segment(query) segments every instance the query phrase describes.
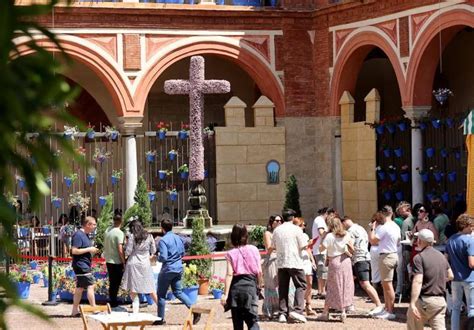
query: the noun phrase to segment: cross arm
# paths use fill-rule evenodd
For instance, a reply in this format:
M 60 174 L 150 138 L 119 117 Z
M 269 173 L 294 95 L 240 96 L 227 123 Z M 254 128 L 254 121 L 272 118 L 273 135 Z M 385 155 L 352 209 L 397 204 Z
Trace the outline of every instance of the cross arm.
M 164 84 L 164 90 L 166 94 L 174 95 L 178 95 L 189 94 L 190 92 L 190 85 L 188 80 L 166 80 Z
M 229 93 L 231 89 L 230 86 L 230 82 L 229 82 L 225 80 L 207 80 L 203 82 L 202 89 L 202 93 L 207 94 L 220 94 Z

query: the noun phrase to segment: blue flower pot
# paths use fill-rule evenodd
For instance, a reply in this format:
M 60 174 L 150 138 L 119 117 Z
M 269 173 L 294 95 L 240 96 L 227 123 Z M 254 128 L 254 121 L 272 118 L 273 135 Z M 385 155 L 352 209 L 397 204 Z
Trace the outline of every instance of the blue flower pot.
M 217 0 L 216 3 L 216 5 L 224 5 L 225 3 L 225 1 L 223 0 Z
M 397 191 L 396 193 L 395 191 L 395 196 L 398 201 L 402 201 L 404 199 L 403 192 L 401 191 Z
M 174 300 L 176 299 L 173 293 L 174 292 L 169 291 L 168 293 L 167 291 L 166 300 L 172 301 L 170 300 Z
M 30 283 L 28 282 L 18 282 L 17 284 L 16 282 L 17 288 L 17 292 L 18 294 L 20 299 L 27 299 L 29 298 L 30 288 Z
M 461 153 L 459 152 L 455 152 L 455 158 L 457 159 L 461 159 Z
M 155 200 L 156 194 L 155 192 L 148 192 L 148 197 L 150 202 L 153 202 Z
M 59 200 L 55 199 L 57 200 L 53 200 L 52 203 L 52 205 L 57 209 L 61 207 L 61 202 L 63 201 Z
M 443 158 L 446 158 L 448 155 L 448 151 L 445 149 L 441 149 L 440 153 Z
M 51 228 L 48 226 L 43 226 L 42 229 L 42 233 L 45 235 L 50 235 L 51 233 Z
M 68 302 L 73 301 L 73 294 L 67 291 L 59 291 L 59 296 L 61 300 L 62 301 L 66 301 Z
M 95 137 L 95 131 L 88 131 L 87 134 L 87 138 L 90 139 L 94 139 Z
M 410 176 L 410 174 L 408 173 L 402 173 L 401 172 L 400 177 L 403 182 L 409 182 Z
M 64 133 L 63 135 L 66 140 L 72 140 L 73 136 L 72 134 L 68 133 Z
M 159 171 L 158 173 L 160 181 L 161 180 L 165 180 L 167 176 L 167 173 L 165 172 Z
M 422 176 L 422 181 L 424 182 L 428 182 L 429 176 L 429 174 L 427 173 L 420 173 L 421 178 Z
M 159 131 L 157 132 L 157 136 L 158 136 L 160 140 L 164 140 L 166 137 L 166 132 L 164 131 Z
M 207 178 L 208 178 L 209 174 L 208 170 L 206 168 L 204 171 L 204 177 Z
M 433 157 L 435 153 L 435 149 L 431 147 L 429 149 L 428 147 L 425 151 L 426 155 L 428 158 L 432 158 Z
M 396 157 L 398 158 L 402 157 L 403 153 L 403 149 L 401 148 L 397 148 L 393 150 Z
M 407 129 L 407 125 L 406 122 L 401 122 L 397 124 L 398 129 L 402 132 L 403 132 Z
M 449 200 L 449 192 L 444 192 L 441 194 L 441 198 L 444 203 L 447 203 Z
M 33 282 L 34 284 L 38 284 L 40 279 L 41 278 L 39 274 L 34 274 L 33 277 Z
M 378 177 L 381 181 L 385 180 L 386 175 L 384 171 L 377 171 L 377 175 Z
M 105 205 L 107 198 L 106 200 L 106 196 L 100 196 L 99 199 L 99 203 L 100 207 L 103 207 Z
M 20 237 L 27 237 L 29 235 L 30 231 L 30 229 L 28 228 L 20 228 Z
M 383 149 L 383 153 L 386 158 L 389 158 L 391 155 L 391 149 L 387 148 L 385 149 Z
M 32 270 L 36 270 L 37 269 L 37 265 L 38 265 L 36 261 L 32 260 L 34 261 L 32 261 L 29 263 L 30 267 Z
M 120 179 L 118 177 L 112 176 L 111 175 L 111 179 L 112 185 L 117 185 Z
M 193 305 L 197 302 L 198 292 L 199 287 L 197 284 L 196 286 L 188 287 L 183 288 L 183 293 L 187 295 L 189 299 L 191 304 Z
M 276 7 L 277 3 L 277 0 L 270 0 L 270 6 L 272 7 Z
M 380 125 L 376 127 L 376 132 L 378 135 L 382 135 L 384 131 L 384 126 L 382 125 Z
M 419 123 L 419 127 L 421 130 L 425 130 L 427 128 L 427 124 L 425 122 L 421 122 Z
M 397 174 L 392 172 L 389 172 L 388 174 L 391 181 L 394 182 L 397 180 Z
M 214 299 L 221 299 L 223 292 L 222 290 L 218 289 L 212 289 L 212 291 L 211 291 L 213 295 Z
M 433 128 L 437 129 L 441 127 L 441 120 L 438 119 L 434 119 L 431 121 Z
M 72 184 L 72 179 L 68 177 L 65 177 L 64 180 L 65 183 L 68 188 L 70 188 Z
M 180 175 L 181 179 L 186 180 L 188 179 L 189 173 L 190 172 L 181 172 Z
M 451 182 L 455 182 L 457 178 L 457 173 L 454 171 L 452 171 L 448 173 L 448 180 Z
M 75 278 L 75 274 L 74 270 L 70 269 L 66 269 L 65 274 L 66 277 L 69 278 L 73 279 Z
M 88 175 L 87 178 L 88 183 L 91 185 L 95 183 L 95 176 L 91 175 Z
M 394 134 L 396 130 L 394 125 L 390 124 L 386 125 L 386 127 L 387 129 L 390 134 Z
M 116 141 L 118 139 L 119 133 L 115 131 L 111 133 L 110 137 L 112 141 Z
M 153 163 L 154 162 L 156 157 L 155 156 L 154 154 L 148 154 L 146 155 L 146 159 L 149 163 Z
M 434 199 L 436 197 L 434 193 L 427 193 L 426 196 L 427 200 L 430 201 Z
M 459 201 L 463 201 L 465 200 L 464 195 L 463 193 L 456 193 L 455 198 L 455 199 L 458 203 Z
M 448 128 L 452 128 L 454 124 L 454 122 L 452 118 L 446 118 L 445 121 L 446 125 Z
M 440 182 L 442 180 L 443 174 L 442 172 L 436 171 L 438 172 L 433 172 L 433 175 L 436 181 L 436 182 Z
M 24 189 L 25 187 L 25 180 L 23 179 L 19 179 L 18 181 L 18 185 L 20 189 Z
M 392 199 L 392 195 L 391 191 L 386 191 L 385 193 L 384 191 L 384 196 L 385 200 L 386 200 L 388 201 Z
M 178 193 L 170 193 L 169 195 L 169 199 L 172 201 L 176 201 L 178 196 Z
M 173 159 L 174 161 L 176 157 L 176 153 L 168 153 L 168 156 L 169 160 L 173 161 Z
M 182 140 L 185 140 L 188 136 L 188 132 L 186 131 L 179 131 L 178 134 L 178 138 Z
M 233 0 L 233 5 L 244 6 L 249 6 L 260 7 L 261 5 L 261 1 L 259 0 Z

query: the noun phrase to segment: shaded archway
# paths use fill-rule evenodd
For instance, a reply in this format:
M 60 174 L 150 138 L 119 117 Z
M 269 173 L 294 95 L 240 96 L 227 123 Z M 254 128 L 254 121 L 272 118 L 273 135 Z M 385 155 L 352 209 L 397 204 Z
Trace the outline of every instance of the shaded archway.
M 351 33 L 340 51 L 335 64 L 332 78 L 331 89 L 331 102 L 330 109 L 331 115 L 337 116 L 340 115 L 339 100 L 344 91 L 348 91 L 353 95 L 355 95 L 356 86 L 359 73 L 369 53 L 377 47 L 385 54 L 391 65 L 395 74 L 402 102 L 402 104 L 405 97 L 405 79 L 404 72 L 394 45 L 389 43 L 388 39 L 382 36 L 383 32 L 369 31 L 361 31 L 359 32 Z
M 139 77 L 137 82 L 135 100 L 138 107 L 143 110 L 149 93 L 153 85 L 160 75 L 169 67 L 173 64 L 185 58 L 195 55 L 215 55 L 223 57 L 232 61 L 245 70 L 249 75 L 256 82 L 262 93 L 272 100 L 275 105 L 275 112 L 277 116 L 284 116 L 284 96 L 282 84 L 270 66 L 257 52 L 253 51 L 247 46 L 234 39 L 219 37 L 191 37 L 177 42 L 165 48 L 152 58 L 145 69 L 143 76 Z

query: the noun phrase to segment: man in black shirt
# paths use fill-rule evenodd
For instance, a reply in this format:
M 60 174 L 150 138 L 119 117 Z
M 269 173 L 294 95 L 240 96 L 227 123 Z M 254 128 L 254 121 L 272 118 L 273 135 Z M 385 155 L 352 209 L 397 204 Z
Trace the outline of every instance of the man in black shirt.
M 446 259 L 442 253 L 433 248 L 434 240 L 434 235 L 432 231 L 428 229 L 422 229 L 418 234 L 418 246 L 422 249 L 420 253 L 414 257 L 413 277 L 412 286 L 411 300 L 407 315 L 407 328 L 410 330 L 424 329 L 424 323 L 428 323 L 433 329 L 445 329 L 445 321 L 446 303 L 445 299 L 446 283 L 454 278 L 452 271 Z
M 76 276 L 76 287 L 73 300 L 72 316 L 79 316 L 79 304 L 81 300 L 84 288 L 86 289 L 89 303 L 91 306 L 95 306 L 94 279 L 93 275 L 91 272 L 91 263 L 92 255 L 97 253 L 98 249 L 92 245 L 88 235 L 94 231 L 96 227 L 96 222 L 95 218 L 89 216 L 84 218 L 81 224 L 82 228 L 75 233 L 72 238 L 72 266 Z

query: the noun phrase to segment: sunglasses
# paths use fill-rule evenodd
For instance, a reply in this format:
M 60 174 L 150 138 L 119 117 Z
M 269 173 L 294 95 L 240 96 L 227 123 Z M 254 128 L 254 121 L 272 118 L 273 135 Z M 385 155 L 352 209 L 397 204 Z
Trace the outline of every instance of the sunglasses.
M 282 220 L 274 220 L 274 222 L 282 223 Z

